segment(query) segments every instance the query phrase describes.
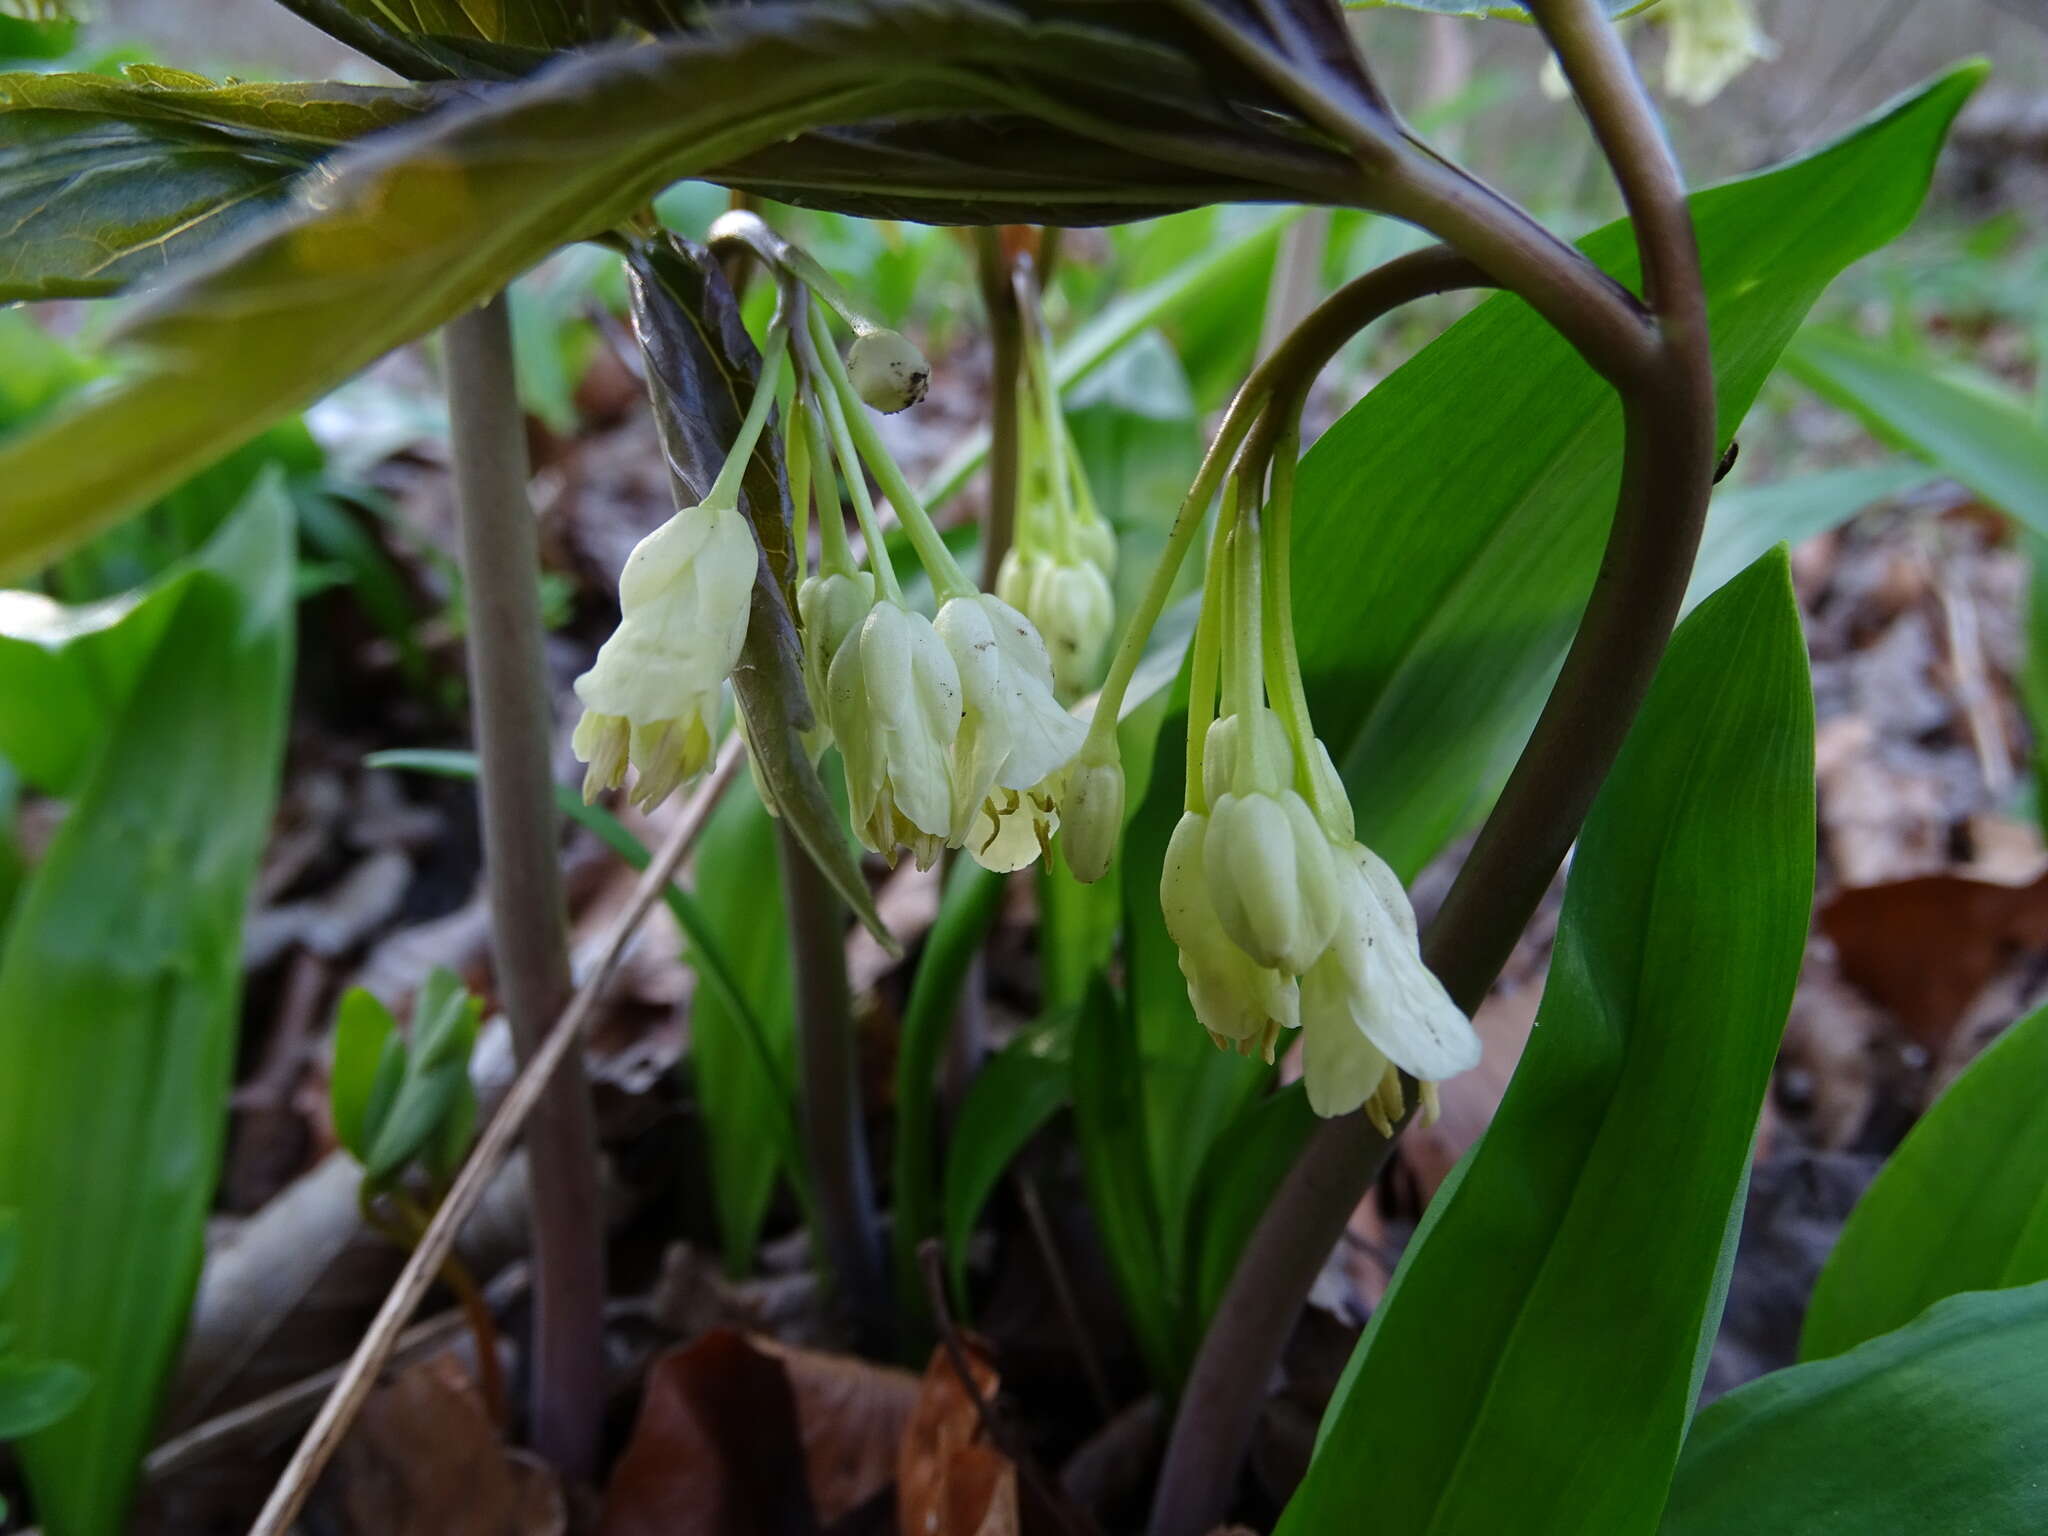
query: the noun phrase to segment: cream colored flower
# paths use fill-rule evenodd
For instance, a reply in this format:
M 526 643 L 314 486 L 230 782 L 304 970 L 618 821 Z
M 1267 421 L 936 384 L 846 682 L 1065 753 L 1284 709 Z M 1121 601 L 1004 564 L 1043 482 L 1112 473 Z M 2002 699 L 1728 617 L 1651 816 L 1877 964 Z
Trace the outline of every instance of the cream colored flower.
M 1106 873 L 1122 830 L 1126 799 L 1126 777 L 1112 738 L 1099 754 L 1088 744 L 1068 770 L 1066 786 L 1060 802 L 1063 819 L 1062 846 L 1069 871 L 1081 883 L 1093 883 Z
M 898 845 L 909 847 L 920 869 L 928 868 L 951 839 L 955 798 L 950 757 L 961 726 L 961 683 L 954 661 L 928 621 L 894 601 L 876 602 L 855 635 L 844 642 L 830 664 L 828 686 L 829 719 L 843 758 L 854 828 L 864 846 L 893 859 Z
M 1390 1081 L 1394 1119 L 1401 1111 L 1395 1068 L 1432 1084 L 1476 1066 L 1482 1046 L 1469 1021 L 1421 959 L 1413 908 L 1393 871 L 1364 845 L 1353 843 L 1338 856 L 1344 911 L 1329 950 L 1301 978 L 1301 1012 L 1304 1029 L 1304 1070 L 1311 1107 L 1320 1115 L 1340 1115 L 1365 1105 L 1383 1130 Z
M 1226 934 L 1210 899 L 1212 884 L 1205 869 L 1205 849 L 1210 830 L 1207 817 L 1191 811 L 1183 816 L 1172 837 L 1162 866 L 1161 901 L 1166 927 L 1179 952 L 1179 962 L 1197 1018 L 1218 1046 L 1273 1060 L 1279 1031 L 1299 1027 L 1301 997 L 1294 978 L 1257 964 Z
M 831 664 L 849 639 L 857 632 L 877 601 L 876 578 L 869 572 L 834 572 L 807 576 L 798 588 L 798 609 L 801 621 L 805 684 L 817 724 L 805 739 L 814 761 L 833 740 L 829 716 L 829 679 Z
M 620 582 L 621 623 L 574 687 L 585 709 L 571 746 L 586 764 L 585 799 L 622 783 L 629 763 L 639 775 L 631 799 L 651 810 L 707 763 L 724 680 L 735 664 L 745 637 L 758 556 L 751 530 L 736 507 L 685 508 L 640 541 L 625 563 Z
M 1762 31 L 1750 0 L 1667 0 L 1657 13 L 1667 18 L 1670 36 L 1664 71 L 1665 89 L 1672 95 L 1694 104 L 1709 102 L 1750 65 L 1776 57 L 1776 44 Z
M 979 593 L 950 599 L 941 606 L 934 628 L 955 663 L 964 708 L 953 752 L 954 840 L 974 851 L 973 832 L 980 817 L 999 823 L 1027 795 L 1050 799 L 1055 777 L 1076 754 L 1087 731 L 1084 724 L 1059 705 L 1052 691 L 1051 663 L 1042 640 L 1028 619 L 997 597 Z

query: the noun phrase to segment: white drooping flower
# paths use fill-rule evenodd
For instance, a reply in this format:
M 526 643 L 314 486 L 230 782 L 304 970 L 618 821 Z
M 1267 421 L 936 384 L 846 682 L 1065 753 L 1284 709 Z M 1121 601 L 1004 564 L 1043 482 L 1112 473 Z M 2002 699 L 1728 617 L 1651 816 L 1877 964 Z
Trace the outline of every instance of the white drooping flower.
M 1054 698 L 1050 660 L 1041 636 L 1023 614 L 991 594 L 952 597 L 941 605 L 934 627 L 957 668 L 963 712 L 953 750 L 953 840 L 974 856 L 1007 859 L 1022 850 L 1021 832 L 1011 831 L 1006 853 L 995 854 L 1010 819 L 1027 816 L 1032 844 L 1041 844 L 1057 825 L 1058 778 L 1079 749 L 1087 728 Z
M 640 541 L 627 560 L 620 579 L 621 622 L 574 688 L 585 709 L 571 745 L 586 764 L 585 799 L 622 783 L 629 763 L 638 774 L 632 801 L 650 810 L 707 763 L 724 683 L 743 645 L 759 555 L 750 528 L 735 506 L 686 507 Z
M 1209 822 L 1204 859 L 1214 909 L 1226 934 L 1257 963 L 1297 976 L 1314 964 L 1334 935 L 1341 907 L 1335 864 L 1328 835 L 1293 782 L 1294 751 L 1275 712 L 1260 705 L 1256 716 L 1260 727 L 1247 745 L 1235 714 L 1212 723 L 1206 738 L 1203 763 Z
M 1165 926 L 1179 953 L 1179 963 L 1196 1017 L 1218 1046 L 1272 1061 L 1280 1032 L 1300 1024 L 1300 993 L 1294 978 L 1253 961 L 1226 933 L 1211 900 L 1212 885 L 1204 865 L 1210 829 L 1208 816 L 1188 811 L 1176 826 L 1163 862 L 1160 891 Z
M 1479 1062 L 1482 1047 L 1473 1026 L 1421 960 L 1413 908 L 1393 871 L 1369 849 L 1354 842 L 1339 854 L 1344 910 L 1330 948 L 1301 979 L 1301 1013 L 1304 1032 L 1304 1074 L 1311 1107 L 1322 1116 L 1345 1114 L 1363 1106 L 1385 1132 L 1390 1091 L 1396 1119 L 1401 1111 L 1396 1068 L 1428 1084 L 1465 1072 Z
M 1664 86 L 1670 94 L 1695 105 L 1709 102 L 1750 65 L 1774 58 L 1777 49 L 1757 20 L 1751 0 L 1668 0 L 1658 13 L 1668 20 L 1670 37 L 1664 70 Z
M 909 847 L 920 869 L 928 868 L 952 838 L 955 800 L 952 755 L 962 722 L 961 679 L 952 657 L 928 620 L 890 599 L 877 602 L 830 663 L 827 691 L 830 724 L 842 755 L 854 828 L 864 846 L 893 860 L 897 846 Z

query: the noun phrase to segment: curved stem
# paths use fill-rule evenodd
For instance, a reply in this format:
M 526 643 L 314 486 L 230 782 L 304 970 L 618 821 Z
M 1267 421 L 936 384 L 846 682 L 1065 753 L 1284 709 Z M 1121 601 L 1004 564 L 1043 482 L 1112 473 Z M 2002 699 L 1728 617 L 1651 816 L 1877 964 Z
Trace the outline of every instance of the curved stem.
M 552 719 L 542 653 L 537 536 L 526 490 L 527 464 L 522 415 L 516 396 L 508 310 L 502 296 L 448 324 L 447 375 L 462 561 L 470 608 L 470 658 L 481 782 L 484 858 L 495 972 L 519 1060 L 532 1061 L 572 991 L 549 742 Z M 572 1479 L 594 1476 L 604 1409 L 603 1317 L 605 1260 L 596 1136 L 581 1062 L 572 1060 L 553 1078 L 528 1130 L 537 1314 L 531 1417 L 534 1447 Z
M 1097 749 L 1105 748 L 1113 737 L 1128 687 L 1143 656 L 1145 643 L 1171 595 L 1182 560 L 1201 526 L 1209 504 L 1274 395 L 1302 390 L 1346 342 L 1390 311 L 1422 297 L 1491 284 L 1481 269 L 1449 247 L 1437 246 L 1403 255 L 1348 282 L 1319 304 L 1250 376 L 1234 396 L 1168 532 L 1165 547 L 1119 643 L 1096 701 L 1091 727 Z
M 1432 229 L 1470 248 L 1474 259 L 1528 297 L 1623 392 L 1627 435 L 1621 489 L 1605 555 L 1576 637 L 1532 737 L 1424 942 L 1424 957 L 1462 1008 L 1481 1001 L 1560 864 L 1635 717 L 1673 627 L 1696 552 L 1715 466 L 1715 410 L 1703 288 L 1684 186 L 1639 83 L 1595 0 L 1534 0 L 1533 5 L 1617 170 L 1643 250 L 1655 320 L 1646 342 L 1595 354 L 1557 312 L 1558 288 L 1546 285 L 1547 306 L 1523 285 L 1518 250 L 1549 272 L 1548 255 L 1526 245 L 1525 216 L 1503 217 L 1491 194 L 1450 168 L 1426 179 L 1418 202 L 1432 205 Z M 1392 1142 L 1360 1114 L 1324 1123 L 1280 1185 L 1241 1256 L 1188 1380 L 1167 1452 L 1150 1536 L 1199 1536 L 1224 1515 L 1271 1375 L 1315 1276 L 1383 1164 Z

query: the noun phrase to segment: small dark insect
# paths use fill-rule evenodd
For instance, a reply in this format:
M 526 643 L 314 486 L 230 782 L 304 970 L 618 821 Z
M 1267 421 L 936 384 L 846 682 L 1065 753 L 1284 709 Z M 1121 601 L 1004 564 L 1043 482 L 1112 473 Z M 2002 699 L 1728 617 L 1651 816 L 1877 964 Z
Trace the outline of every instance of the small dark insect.
M 1739 441 L 1732 440 L 1720 460 L 1714 475 L 1713 483 L 1717 485 L 1726 478 L 1737 462 L 1740 450 Z

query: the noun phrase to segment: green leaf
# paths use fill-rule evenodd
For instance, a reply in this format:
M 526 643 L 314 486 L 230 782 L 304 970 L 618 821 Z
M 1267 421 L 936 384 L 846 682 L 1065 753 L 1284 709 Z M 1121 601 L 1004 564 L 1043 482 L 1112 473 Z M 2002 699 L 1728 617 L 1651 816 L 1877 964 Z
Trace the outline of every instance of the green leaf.
M 4 1298 L 18 1267 L 20 1246 L 19 1215 L 11 1209 L 0 1209 L 0 1300 Z M 5 1347 L 4 1340 L 0 1340 L 0 1349 Z
M 776 432 L 763 433 L 743 477 L 742 503 L 763 553 L 753 593 L 747 636 L 732 678 L 760 786 L 835 890 L 877 938 L 893 951 L 896 943 L 883 924 L 840 816 L 830 801 L 801 734 L 813 721 L 803 679 L 801 645 L 792 615 L 801 560 L 793 549 L 788 491 Z M 706 251 L 674 239 L 636 248 L 629 269 L 633 313 L 678 507 L 701 504 L 719 474 L 753 394 L 760 361 L 721 271 Z
M 962 1102 L 946 1160 L 944 1191 L 944 1240 L 955 1305 L 965 1308 L 969 1244 L 981 1213 L 999 1180 L 1025 1146 L 1068 1100 L 1071 1080 L 1072 1018 L 1024 1031 L 1008 1043 L 973 1079 Z
M 445 1150 L 449 1121 L 475 1115 L 473 1099 L 465 1112 L 464 1103 L 469 1084 L 469 1063 L 482 1011 L 481 1001 L 469 995 L 459 977 L 439 966 L 432 971 L 415 998 L 410 1046 L 401 1056 L 402 1070 L 396 1089 L 377 1121 L 363 1162 L 366 1180 L 374 1186 L 388 1183 L 414 1161 Z
M 784 906 L 775 821 L 745 778 L 730 789 L 702 835 L 695 863 L 697 888 L 719 898 L 703 907 L 709 934 L 730 959 L 741 1010 L 717 989 L 699 990 L 692 1003 L 689 1063 L 709 1138 L 712 1181 L 727 1266 L 735 1275 L 749 1270 L 778 1174 L 802 1169 L 788 1131 L 794 1106 L 795 1025 L 791 943 Z
M 54 1361 L 28 1361 L 12 1358 L 0 1358 L 0 1442 L 12 1441 L 51 1426 L 70 1414 L 85 1398 L 92 1382 L 88 1374 L 73 1364 Z
M 1540 1019 L 1499 1111 L 1427 1240 L 1411 1248 L 1332 1405 L 1326 1439 L 1279 1527 L 1279 1536 L 1338 1528 L 1346 1511 L 1370 1506 L 1387 1529 L 1435 1536 L 1498 1531 L 1503 1508 L 1514 1508 L 1516 1536 L 1654 1531 L 1714 1333 L 1755 1130 L 1804 948 L 1813 886 L 1813 713 L 1804 642 L 1782 550 L 1709 599 L 1679 628 L 1636 725 L 1585 827 L 1571 871 Z
M 404 1071 L 405 1048 L 391 1014 L 381 1001 L 365 989 L 357 986 L 345 993 L 337 1011 L 330 1079 L 330 1104 L 337 1142 L 360 1162 L 367 1162 L 370 1145 L 378 1133 Z
M 77 23 L 67 18 L 46 20 L 0 15 L 0 62 L 61 59 L 71 52 L 76 43 Z
M 1349 163 L 1282 110 L 1245 110 L 1263 91 L 1183 27 L 1169 40 L 1111 29 L 1166 18 L 1162 7 L 1080 8 L 1045 18 L 967 0 L 863 0 L 858 5 L 728 7 L 714 24 L 658 42 L 578 56 L 518 84 L 477 86 L 419 124 L 328 157 L 314 188 L 153 295 L 125 328 L 136 366 L 104 391 L 0 446 L 0 480 L 10 491 L 0 522 L 0 570 L 42 563 L 286 412 L 494 293 L 556 246 L 618 229 L 673 180 L 707 174 L 805 199 L 974 222 L 1119 219 L 1290 187 L 1206 170 L 1219 146 L 1286 177 L 1349 175 Z M 1098 111 L 1094 139 L 1037 121 L 1018 101 Z M 1145 136 L 1140 152 L 1118 110 L 1152 113 L 1187 130 Z M 804 129 L 880 118 L 895 124 L 858 140 Z M 1229 101 L 1215 89 L 1212 68 L 1242 83 Z
M 89 74 L 0 74 L 0 227 L 9 232 L 0 300 L 102 296 L 160 273 L 286 208 L 298 179 L 338 144 L 413 120 L 438 97 L 418 90 L 341 85 L 213 84 L 195 75 L 160 84 L 161 74 L 124 80 Z
M 1932 1304 L 1957 1293 L 2024 1286 L 2048 1279 L 2048 1068 L 2048 1008 L 2017 1022 L 1945 1091 L 1884 1166 L 1849 1218 L 1813 1290 L 1800 1340 L 1802 1361 L 1834 1356 L 1908 1323 Z
M 1105 977 L 1098 976 L 1091 986 L 1076 1024 L 1071 1070 L 1076 1129 L 1088 1197 L 1123 1298 L 1126 1317 L 1150 1372 L 1162 1383 L 1176 1383 L 1185 1371 L 1185 1358 L 1176 1336 L 1180 1319 L 1170 1300 L 1170 1274 L 1149 1168 L 1145 1105 L 1135 1087 L 1142 1081 L 1134 1022 Z
M 175 589 L 178 597 L 49 850 L 24 889 L 0 954 L 0 1204 L 19 1211 L 23 1263 L 14 1290 L 0 1305 L 25 1355 L 76 1362 L 92 1376 L 96 1389 L 76 1411 L 19 1447 L 45 1528 L 69 1536 L 113 1536 L 125 1527 L 125 1511 L 195 1284 L 220 1159 L 240 1002 L 242 922 L 253 874 L 270 829 L 283 742 L 292 635 L 291 509 L 274 476 L 263 483 Z
M 1957 1296 L 1936 1305 L 1906 1328 L 1880 1336 L 1845 1355 L 1772 1373 L 1705 1408 L 1688 1437 L 1660 1536 L 1752 1536 L 1760 1530 L 1814 1536 L 2032 1536 L 2048 1527 L 2048 1480 L 2040 1476 L 2041 1427 L 2048 1417 L 2048 1283 L 2019 1289 Z
M 1859 416 L 1878 436 L 1908 450 L 1966 486 L 2039 536 L 2048 537 L 2048 435 L 2030 405 L 1993 380 L 1956 371 L 1937 371 L 1923 359 L 1906 357 L 1840 332 L 1814 327 L 1801 333 L 1786 356 L 1788 371 L 1829 400 Z
M 892 1241 L 899 1308 L 905 1318 L 922 1318 L 929 1308 L 919 1280 L 918 1245 L 939 1231 L 940 1192 L 937 1172 L 938 1134 L 938 1068 L 960 1006 L 963 984 L 999 910 L 1007 879 L 963 857 L 954 859 L 937 915 L 918 964 L 901 1023 L 897 1050 L 895 1151 L 893 1173 Z

